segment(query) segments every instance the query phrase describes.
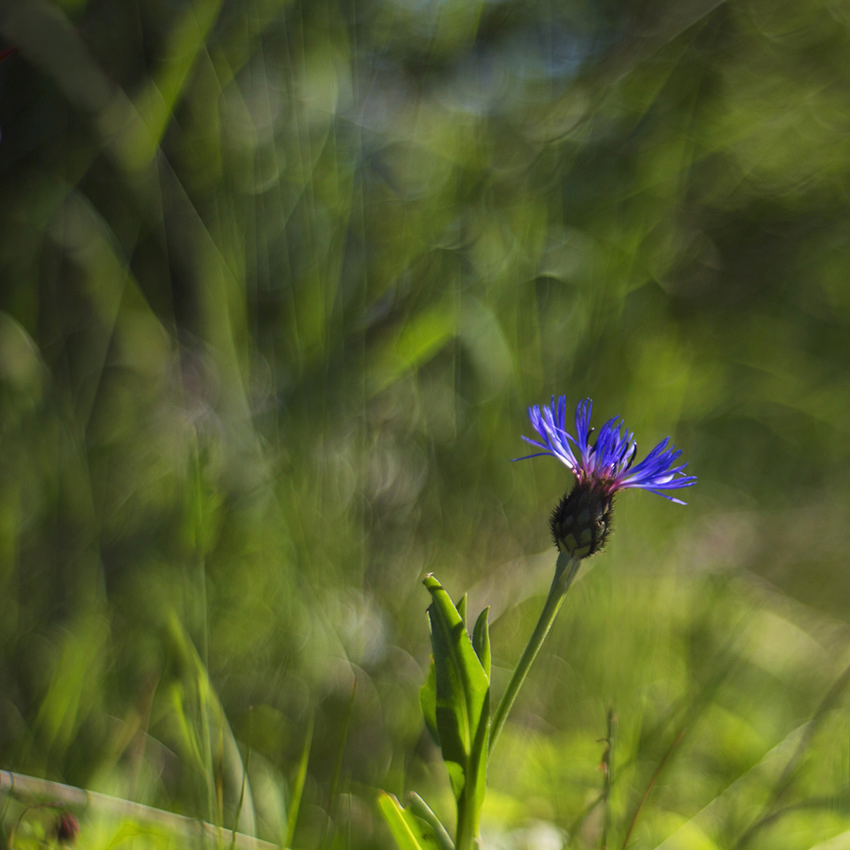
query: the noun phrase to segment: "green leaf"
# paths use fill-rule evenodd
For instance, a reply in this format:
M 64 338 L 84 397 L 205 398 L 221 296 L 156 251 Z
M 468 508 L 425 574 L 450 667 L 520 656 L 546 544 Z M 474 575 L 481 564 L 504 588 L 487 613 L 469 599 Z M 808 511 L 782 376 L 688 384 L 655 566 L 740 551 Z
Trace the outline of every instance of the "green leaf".
M 486 771 L 490 715 L 489 698 L 489 679 L 472 645 L 461 615 L 437 579 L 430 575 L 424 581 L 432 597 L 432 603 L 428 610 L 431 628 L 431 637 L 436 679 L 436 723 L 443 757 L 458 805 L 458 844 L 463 846 L 462 832 L 477 836 L 478 817 L 486 788 Z
M 395 796 L 379 791 L 378 806 L 400 850 L 433 850 L 437 842 L 428 826 L 420 820 L 408 809 L 404 809 Z
M 410 799 L 408 810 L 429 825 L 441 850 L 455 850 L 455 845 L 444 826 L 437 816 L 425 802 L 422 797 L 412 791 L 409 795 Z
M 457 610 L 464 624 L 465 628 L 467 624 L 467 613 L 468 597 L 465 593 L 457 605 Z
M 296 776 L 291 791 L 284 847 L 292 847 L 304 788 L 306 780 L 313 737 L 314 725 L 314 716 L 311 715 L 308 722 L 307 732 L 298 765 Z
M 437 698 L 436 678 L 435 663 L 432 655 L 430 663 L 428 675 L 425 683 L 420 690 L 420 706 L 426 726 L 435 744 L 440 745 L 436 716 Z
M 475 624 L 472 637 L 472 645 L 485 673 L 489 681 L 491 673 L 491 656 L 488 618 L 490 609 L 488 605 L 480 614 Z
M 456 305 L 453 298 L 447 298 L 433 306 L 411 314 L 394 339 L 389 339 L 378 345 L 370 358 L 371 362 L 367 382 L 367 391 L 371 396 L 381 392 L 401 378 L 418 370 L 432 359 L 455 337 L 457 326 Z

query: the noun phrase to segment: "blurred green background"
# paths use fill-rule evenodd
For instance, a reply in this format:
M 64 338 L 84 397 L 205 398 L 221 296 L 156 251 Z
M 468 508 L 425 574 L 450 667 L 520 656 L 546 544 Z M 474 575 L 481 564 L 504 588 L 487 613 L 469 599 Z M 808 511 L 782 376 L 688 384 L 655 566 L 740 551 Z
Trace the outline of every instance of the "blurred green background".
M 525 409 L 559 395 L 594 398 L 596 425 L 620 413 L 645 452 L 669 434 L 700 479 L 682 508 L 640 491 L 618 497 L 616 533 L 603 553 L 586 563 L 499 743 L 483 817 L 487 848 L 833 848 L 850 847 L 850 569 L 850 10 L 838 0 L 595 2 L 576 0 L 9 0 L 0 4 L 0 46 L 19 48 L 0 64 L 0 768 L 92 789 L 210 821 L 300 848 L 391 848 L 374 804 L 376 789 L 419 792 L 450 822 L 449 783 L 419 716 L 418 693 L 429 661 L 424 574 L 432 570 L 456 598 L 468 591 L 472 614 L 491 604 L 496 693 L 501 692 L 542 604 L 555 559 L 546 521 L 571 478 L 548 457 L 512 464 L 531 432 Z M 93 809 L 81 814 L 83 847 L 185 847 L 177 837 L 137 829 Z M 609 708 L 618 715 L 610 795 L 600 770 Z M 33 813 L 17 829 L 21 843 L 40 829 Z M 17 810 L 7 798 L 3 811 L 7 839 Z

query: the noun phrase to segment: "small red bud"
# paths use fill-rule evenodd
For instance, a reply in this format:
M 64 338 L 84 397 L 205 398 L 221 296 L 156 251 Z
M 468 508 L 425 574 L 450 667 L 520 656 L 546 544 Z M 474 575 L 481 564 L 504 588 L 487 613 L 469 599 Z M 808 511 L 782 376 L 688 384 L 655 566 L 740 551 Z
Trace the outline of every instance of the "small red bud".
M 69 844 L 74 842 L 80 831 L 79 823 L 75 816 L 69 812 L 63 812 L 58 819 L 56 826 L 56 837 L 59 842 L 63 844 Z

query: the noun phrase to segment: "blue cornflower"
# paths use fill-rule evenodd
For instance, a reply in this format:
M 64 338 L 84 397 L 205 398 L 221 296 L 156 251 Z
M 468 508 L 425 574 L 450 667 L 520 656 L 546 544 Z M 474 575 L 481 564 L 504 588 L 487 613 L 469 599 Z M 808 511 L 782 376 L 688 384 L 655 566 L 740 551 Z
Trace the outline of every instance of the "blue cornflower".
M 566 398 L 562 395 L 557 402 L 553 396 L 551 407 L 533 407 L 528 410 L 533 427 L 543 439 L 543 443 L 523 437 L 525 441 L 543 450 L 518 460 L 544 455 L 555 456 L 574 473 L 579 481 L 593 481 L 612 494 L 620 490 L 634 488 L 649 490 L 679 504 L 686 503 L 661 491 L 692 486 L 697 480 L 695 476 L 686 476 L 683 471 L 688 464 L 673 466 L 682 454 L 682 450 L 676 451 L 667 437 L 660 443 L 636 466 L 632 466 L 638 448 L 633 433 L 622 431 L 623 423 L 621 417 L 615 417 L 604 424 L 595 443 L 591 445 L 587 440 L 594 429 L 590 428 L 592 402 L 589 398 L 580 402 L 575 412 L 576 438 L 565 429 Z
M 552 531 L 559 549 L 565 548 L 577 557 L 585 557 L 601 549 L 609 530 L 614 494 L 623 489 L 646 489 L 681 505 L 685 502 L 663 492 L 692 486 L 697 478 L 683 473 L 687 464 L 676 464 L 683 452 L 675 450 L 668 437 L 660 443 L 638 464 L 633 465 L 637 450 L 633 433 L 626 431 L 621 417 L 615 417 L 603 425 L 594 443 L 589 443 L 592 400 L 586 399 L 577 406 L 575 417 L 575 437 L 566 430 L 566 398 L 562 395 L 557 402 L 552 398 L 551 406 L 529 408 L 530 421 L 543 442 L 522 437 L 527 442 L 542 450 L 517 460 L 544 455 L 553 455 L 572 471 L 577 480 L 573 490 L 564 497 L 552 517 Z

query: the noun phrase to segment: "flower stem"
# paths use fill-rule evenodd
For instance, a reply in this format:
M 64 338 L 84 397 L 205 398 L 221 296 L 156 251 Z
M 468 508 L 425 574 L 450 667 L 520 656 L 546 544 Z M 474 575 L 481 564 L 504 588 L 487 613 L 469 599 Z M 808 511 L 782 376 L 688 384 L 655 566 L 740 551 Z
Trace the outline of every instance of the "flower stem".
M 474 805 L 470 805 L 470 798 L 464 793 L 458 801 L 455 846 L 456 850 L 477 850 L 479 843 L 479 813 Z
M 566 594 L 578 570 L 581 559 L 570 556 L 566 551 L 562 551 L 558 557 L 554 578 L 547 598 L 536 626 L 494 714 L 490 731 L 489 750 L 491 755 L 513 704 L 524 681 L 548 633 L 552 626 Z

